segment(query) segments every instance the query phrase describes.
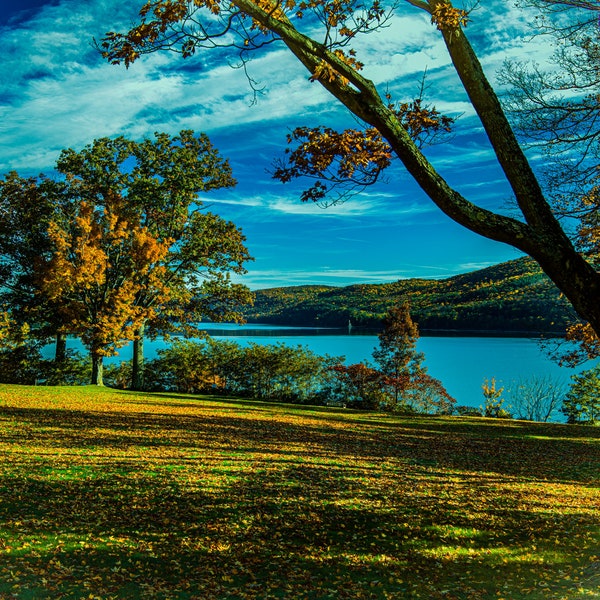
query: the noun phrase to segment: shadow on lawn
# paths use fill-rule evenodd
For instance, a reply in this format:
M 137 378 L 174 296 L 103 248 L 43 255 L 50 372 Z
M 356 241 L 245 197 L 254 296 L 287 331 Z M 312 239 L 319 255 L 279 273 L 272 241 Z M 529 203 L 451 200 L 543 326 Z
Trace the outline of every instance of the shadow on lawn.
M 566 426 L 538 426 L 531 424 L 498 426 L 477 421 L 471 424 L 458 419 L 434 418 L 396 421 L 379 419 L 375 428 L 371 420 L 344 418 L 325 413 L 319 418 L 313 414 L 301 415 L 300 420 L 281 411 L 267 415 L 257 412 L 244 416 L 218 414 L 205 407 L 195 414 L 136 412 L 119 413 L 72 410 L 25 408 L 1 406 L 0 417 L 20 424 L 4 435 L 5 441 L 23 445 L 38 444 L 46 448 L 100 449 L 159 448 L 178 450 L 199 457 L 205 451 L 263 453 L 275 456 L 293 454 L 344 460 L 357 456 L 362 460 L 397 460 L 422 468 L 498 474 L 536 480 L 598 485 L 598 471 L 600 431 L 596 428 L 581 428 L 587 437 L 580 440 L 547 435 L 558 430 L 564 436 Z
M 17 598 L 89 597 L 150 598 L 308 598 L 371 599 L 425 597 L 436 599 L 490 599 L 510 583 L 506 598 L 530 584 L 532 570 L 537 570 L 544 585 L 564 589 L 572 585 L 560 579 L 571 567 L 557 555 L 556 562 L 527 559 L 526 547 L 534 545 L 540 551 L 555 552 L 556 535 L 591 517 L 577 511 L 565 516 L 524 511 L 517 498 L 505 498 L 482 514 L 475 494 L 467 490 L 453 498 L 442 492 L 436 497 L 409 478 L 390 485 L 373 483 L 368 473 L 359 478 L 359 470 L 322 467 L 291 461 L 285 468 L 273 469 L 267 464 L 242 470 L 224 486 L 211 491 L 194 489 L 168 473 L 152 477 L 140 472 L 106 474 L 100 465 L 91 478 L 59 481 L 37 477 L 1 479 L 0 522 L 5 523 L 4 538 L 17 540 L 17 547 L 5 556 L 0 571 L 0 593 L 17 590 Z M 579 540 L 563 541 L 558 552 L 575 551 Z M 514 548 L 514 555 L 501 553 L 500 548 Z

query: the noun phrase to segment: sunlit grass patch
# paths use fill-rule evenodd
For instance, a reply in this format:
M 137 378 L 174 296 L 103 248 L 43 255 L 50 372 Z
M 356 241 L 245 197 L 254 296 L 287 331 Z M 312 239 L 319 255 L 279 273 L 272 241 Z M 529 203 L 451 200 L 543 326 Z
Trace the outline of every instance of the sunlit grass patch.
M 91 388 L 31 388 L 2 385 L 0 395 L 0 598 L 107 598 L 270 599 L 375 599 L 394 598 L 483 599 L 487 598 L 576 599 L 599 591 L 594 569 L 598 562 L 600 470 L 588 466 L 600 463 L 600 430 L 593 428 L 431 417 L 406 418 L 315 407 L 302 407 L 223 398 L 129 393 Z

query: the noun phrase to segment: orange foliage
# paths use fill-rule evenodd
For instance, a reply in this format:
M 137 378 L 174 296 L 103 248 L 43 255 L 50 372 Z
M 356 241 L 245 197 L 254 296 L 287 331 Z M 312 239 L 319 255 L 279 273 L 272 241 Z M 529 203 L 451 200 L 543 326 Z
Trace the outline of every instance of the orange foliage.
M 107 32 L 100 45 L 103 56 L 114 64 L 124 63 L 127 67 L 142 55 L 156 47 L 169 47 L 178 51 L 185 57 L 193 56 L 197 44 L 201 44 L 212 36 L 219 37 L 225 32 L 239 34 L 245 47 L 250 45 L 249 35 L 253 30 L 268 36 L 272 29 L 268 23 L 269 18 L 288 23 L 291 16 L 302 19 L 308 10 L 329 30 L 336 30 L 340 38 L 350 38 L 360 31 L 370 30 L 371 25 L 385 19 L 385 12 L 378 0 L 374 0 L 370 5 L 357 5 L 351 0 L 283 0 L 252 0 L 256 10 L 246 7 L 240 10 L 234 3 L 225 5 L 219 0 L 194 0 L 190 2 L 182 0 L 155 0 L 144 5 L 139 13 L 141 22 L 124 34 Z M 172 31 L 188 21 L 196 25 L 195 11 L 205 9 L 215 16 L 223 16 L 223 31 L 218 33 L 198 32 L 182 36 L 169 37 Z M 323 79 L 329 77 L 329 68 L 322 65 L 313 74 L 314 79 Z M 250 28 L 242 23 L 236 31 L 232 16 L 238 17 L 242 21 L 248 18 L 251 22 Z M 349 64 L 354 68 L 361 68 L 351 58 Z M 337 50 L 338 59 L 346 55 Z
M 600 356 L 600 340 L 589 323 L 578 323 L 567 327 L 566 337 L 567 341 L 576 343 L 577 347 L 573 350 L 559 357 L 559 362 L 572 366 L 593 358 Z
M 79 334 L 84 342 L 99 356 L 114 355 L 114 349 L 134 337 L 136 331 L 144 321 L 154 316 L 155 309 L 136 305 L 136 298 L 141 290 L 150 290 L 160 295 L 163 302 L 169 299 L 169 290 L 164 281 L 165 267 L 160 263 L 167 255 L 172 240 L 159 241 L 144 227 L 123 217 L 123 206 L 114 201 L 102 211 L 95 211 L 86 201 L 78 205 L 78 213 L 71 226 L 53 222 L 49 228 L 49 237 L 55 246 L 55 250 L 42 275 L 41 289 L 50 299 L 60 301 L 64 330 Z
M 340 133 L 327 127 L 313 128 L 300 127 L 294 130 L 288 137 L 288 143 L 304 139 L 294 151 L 287 150 L 288 162 L 275 170 L 274 177 L 286 183 L 299 176 L 322 177 L 335 183 L 351 182 L 360 185 L 368 185 L 375 182 L 380 172 L 391 163 L 391 149 L 375 129 L 359 130 L 349 129 Z M 302 199 L 317 201 L 325 197 L 326 188 L 319 182 L 304 194 Z
M 343 86 L 347 86 L 350 80 L 332 67 L 330 63 L 324 60 L 321 60 L 315 69 L 310 79 L 312 81 L 320 80 L 332 83 L 337 80 Z M 357 71 L 362 69 L 363 64 L 354 58 L 355 53 L 352 49 L 347 56 L 342 50 L 336 49 L 333 54 L 344 63 Z
M 389 145 L 375 128 L 368 128 L 363 130 L 349 129 L 339 132 L 327 127 L 299 127 L 287 136 L 287 143 L 300 142 L 294 150 L 286 149 L 287 161 L 279 165 L 272 176 L 284 183 L 303 176 L 321 178 L 330 184 L 329 188 L 320 181 L 302 194 L 302 200 L 320 201 L 324 199 L 330 189 L 336 186 L 353 185 L 358 187 L 370 185 L 377 181 L 382 171 L 391 164 L 392 151 Z M 429 141 L 437 134 L 450 131 L 454 120 L 441 114 L 434 108 L 424 106 L 420 98 L 411 102 L 403 103 L 397 106 L 389 105 L 413 139 L 424 142 Z M 342 77 L 327 63 L 322 60 L 313 78 L 326 79 L 331 82 Z
M 431 136 L 443 132 L 450 132 L 455 119 L 440 114 L 435 107 L 424 106 L 421 97 L 410 102 L 398 104 L 394 109 L 402 124 L 414 140 L 422 139 L 424 142 L 424 136 Z
M 462 9 L 458 9 L 454 7 L 448 2 L 441 2 L 434 7 L 431 13 L 431 22 L 436 25 L 439 30 L 442 31 L 446 30 L 457 31 L 462 27 L 466 26 L 467 22 L 467 12 Z
M 600 256 L 600 186 L 595 185 L 581 198 L 581 203 L 584 213 L 581 217 L 578 229 L 579 242 L 588 256 L 595 257 Z

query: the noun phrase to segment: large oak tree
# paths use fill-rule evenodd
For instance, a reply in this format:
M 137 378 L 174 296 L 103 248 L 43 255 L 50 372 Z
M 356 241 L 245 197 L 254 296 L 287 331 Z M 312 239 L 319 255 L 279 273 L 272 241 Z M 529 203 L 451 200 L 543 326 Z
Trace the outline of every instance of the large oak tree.
M 175 50 L 185 57 L 201 50 L 227 45 L 238 49 L 243 62 L 249 53 L 275 41 L 283 42 L 308 71 L 311 79 L 318 82 L 334 97 L 365 124 L 365 128 L 338 136 L 341 144 L 323 136 L 314 155 L 309 148 L 300 149 L 300 161 L 289 165 L 300 174 L 319 176 L 337 162 L 339 167 L 335 175 L 352 179 L 358 175 L 370 179 L 386 166 L 391 156 L 396 156 L 427 194 L 443 212 L 463 226 L 485 237 L 511 245 L 533 257 L 567 297 L 581 318 L 589 322 L 596 334 L 600 333 L 600 274 L 592 261 L 577 249 L 557 218 L 524 152 L 465 32 L 465 26 L 469 18 L 478 18 L 444 0 L 404 0 L 388 10 L 377 0 L 285 0 L 155 0 L 141 6 L 139 23 L 126 33 L 107 33 L 99 46 L 110 62 L 130 64 L 144 54 L 165 49 Z M 493 212 L 473 203 L 450 185 L 420 150 L 419 138 L 425 124 L 435 129 L 445 126 L 439 115 L 415 103 L 395 103 L 371 81 L 361 74 L 362 64 L 351 46 L 355 37 L 376 31 L 399 6 L 427 13 L 444 42 L 454 67 L 487 135 L 516 200 L 518 215 L 510 216 Z M 319 199 L 328 186 L 320 180 L 306 196 Z M 576 9 L 588 10 L 589 2 L 562 2 Z M 354 153 L 354 167 L 345 159 Z
M 200 194 L 235 184 L 228 161 L 221 157 L 206 135 L 185 130 L 172 137 L 165 133 L 156 133 L 154 138 L 136 142 L 122 138 L 97 140 L 81 151 L 64 150 L 56 166 L 69 182 L 70 195 L 88 201 L 92 200 L 100 207 L 114 204 L 114 199 L 127 199 L 119 205 L 122 217 L 136 226 L 142 227 L 160 244 L 166 245 L 168 251 L 160 258 L 163 288 L 141 280 L 131 303 L 146 316 L 136 322 L 132 368 L 133 388 L 143 388 L 143 337 L 178 332 L 189 334 L 198 331 L 198 324 L 202 319 L 223 320 L 240 320 L 239 306 L 252 300 L 247 287 L 230 281 L 229 273 L 245 273 L 244 265 L 250 258 L 242 232 L 236 226 L 205 210 Z M 154 276 L 154 271 L 148 271 L 147 277 Z
M 143 387 L 143 341 L 145 335 L 197 332 L 201 319 L 240 319 L 239 307 L 252 299 L 246 286 L 232 282 L 230 273 L 245 273 L 244 264 L 250 258 L 241 229 L 205 210 L 200 193 L 234 185 L 229 163 L 222 158 L 206 137 L 186 130 L 174 137 L 161 133 L 139 143 L 121 137 L 100 139 L 79 151 L 64 149 L 57 162 L 57 179 L 43 177 L 24 179 L 12 172 L 0 182 L 1 231 L 7 231 L 0 244 L 0 275 L 13 313 L 29 317 L 42 333 L 79 335 L 91 352 L 93 367 L 93 383 L 102 384 L 102 360 L 127 340 L 134 340 L 133 387 Z

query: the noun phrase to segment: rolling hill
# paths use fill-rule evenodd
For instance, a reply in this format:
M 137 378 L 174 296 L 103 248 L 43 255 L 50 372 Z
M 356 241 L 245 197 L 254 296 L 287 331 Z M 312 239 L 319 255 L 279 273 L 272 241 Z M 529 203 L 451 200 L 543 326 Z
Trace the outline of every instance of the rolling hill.
M 256 291 L 255 306 L 246 308 L 245 315 L 247 321 L 295 326 L 346 327 L 349 321 L 356 327 L 377 328 L 387 310 L 394 304 L 409 301 L 413 317 L 422 333 L 456 332 L 475 334 L 504 333 L 514 335 L 563 334 L 567 324 L 575 320 L 574 312 L 555 286 L 532 259 L 525 257 L 480 270 L 440 280 L 422 279 L 409 279 L 383 284 L 360 284 L 343 287 L 320 286 L 316 285 L 272 288 Z

